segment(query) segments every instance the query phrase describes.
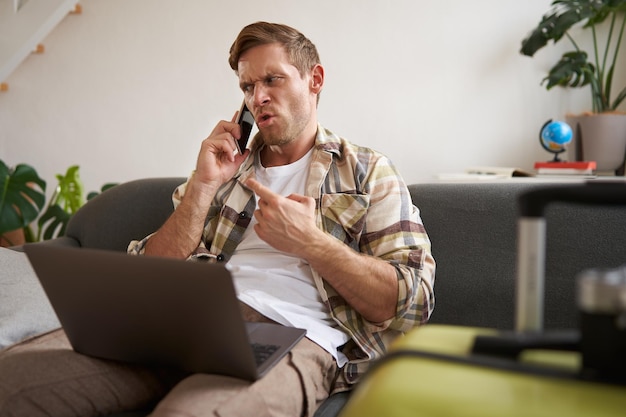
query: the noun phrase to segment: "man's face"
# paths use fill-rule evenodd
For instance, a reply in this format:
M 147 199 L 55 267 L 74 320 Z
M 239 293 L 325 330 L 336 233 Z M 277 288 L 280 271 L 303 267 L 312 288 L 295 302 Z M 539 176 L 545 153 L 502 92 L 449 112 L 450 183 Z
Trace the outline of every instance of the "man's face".
M 290 63 L 288 55 L 280 44 L 268 44 L 252 48 L 241 55 L 238 65 L 238 71 L 240 86 L 244 93 L 246 104 L 253 114 L 258 127 L 267 145 L 285 145 L 301 137 L 313 123 L 316 127 L 317 122 L 315 118 L 316 92 L 312 84 L 312 77 L 310 73 L 302 77 L 295 66 Z

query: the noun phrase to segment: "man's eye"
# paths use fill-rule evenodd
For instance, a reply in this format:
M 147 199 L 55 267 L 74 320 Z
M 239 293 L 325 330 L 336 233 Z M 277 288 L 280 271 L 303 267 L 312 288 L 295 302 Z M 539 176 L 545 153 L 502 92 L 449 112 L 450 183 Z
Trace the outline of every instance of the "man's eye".
M 271 84 L 278 80 L 278 77 L 276 76 L 271 76 L 273 77 L 269 77 L 266 79 L 266 83 L 268 84 Z

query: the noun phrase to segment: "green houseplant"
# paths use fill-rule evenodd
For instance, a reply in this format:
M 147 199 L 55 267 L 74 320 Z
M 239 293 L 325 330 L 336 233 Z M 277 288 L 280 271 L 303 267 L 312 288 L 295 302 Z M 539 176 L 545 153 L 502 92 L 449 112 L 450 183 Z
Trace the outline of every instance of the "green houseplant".
M 567 39 L 575 49 L 564 53 L 542 81 L 548 90 L 556 86 L 567 87 L 589 87 L 591 92 L 591 110 L 581 115 L 568 115 L 567 120 L 574 130 L 574 140 L 577 159 L 596 160 L 599 170 L 614 171 L 619 174 L 623 174 L 626 149 L 626 113 L 619 112 L 618 108 L 626 98 L 626 86 L 615 87 L 614 82 L 618 64 L 622 63 L 618 60 L 626 25 L 626 0 L 556 0 L 551 3 L 551 10 L 544 15 L 539 23 L 522 42 L 521 53 L 531 57 L 550 42 L 556 43 L 563 39 Z M 592 42 L 591 55 L 581 48 L 575 39 L 573 33 L 577 35 L 590 34 Z
M 590 86 L 592 95 L 592 111 L 598 113 L 617 110 L 618 106 L 626 99 L 626 86 L 611 100 L 612 86 L 618 57 L 626 23 L 626 0 L 555 0 L 549 13 L 543 16 L 537 27 L 522 42 L 521 54 L 532 56 L 551 41 L 556 43 L 565 37 L 573 44 L 574 51 L 565 52 L 542 81 L 548 90 L 556 86 L 577 87 Z M 586 51 L 582 50 L 569 32 L 576 25 L 584 22 L 584 28 L 590 30 L 593 40 L 593 60 Z M 610 26 L 603 42 L 598 35 L 598 25 L 609 19 Z
M 83 184 L 79 175 L 79 167 L 75 165 L 68 168 L 65 175 L 56 174 L 58 184 L 46 206 L 46 182 L 41 179 L 34 168 L 25 164 L 19 164 L 14 168 L 10 168 L 0 159 L 0 235 L 9 246 L 21 242 L 14 242 L 10 237 L 10 232 L 23 231 L 23 241 L 32 242 L 51 239 L 64 234 L 67 224 L 72 216 L 85 202 Z M 104 191 L 116 184 L 105 184 L 100 191 Z M 87 199 L 94 197 L 99 192 L 90 192 Z M 35 233 L 32 226 L 37 219 L 37 232 Z
M 58 183 L 43 213 L 37 222 L 38 226 L 36 239 L 30 239 L 34 241 L 47 240 L 63 234 L 66 226 L 70 218 L 84 203 L 84 187 L 79 175 L 79 167 L 76 165 L 69 167 L 65 175 L 56 174 Z

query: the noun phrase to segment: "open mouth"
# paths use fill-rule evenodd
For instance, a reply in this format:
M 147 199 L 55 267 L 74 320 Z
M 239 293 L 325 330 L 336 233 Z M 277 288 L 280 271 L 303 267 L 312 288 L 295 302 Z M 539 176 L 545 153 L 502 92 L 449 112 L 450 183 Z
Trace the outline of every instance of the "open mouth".
M 273 116 L 271 114 L 267 113 L 260 114 L 256 121 L 259 128 L 263 127 L 263 126 L 268 124 L 270 120 Z

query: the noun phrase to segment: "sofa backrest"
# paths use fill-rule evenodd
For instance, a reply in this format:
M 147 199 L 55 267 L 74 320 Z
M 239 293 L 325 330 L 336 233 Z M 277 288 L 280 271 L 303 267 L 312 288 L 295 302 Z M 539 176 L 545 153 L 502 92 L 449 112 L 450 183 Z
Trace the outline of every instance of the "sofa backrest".
M 439 323 L 514 329 L 514 300 L 517 254 L 517 224 L 518 216 L 517 197 L 523 192 L 552 184 L 537 182 L 502 182 L 493 183 L 437 183 L 411 184 L 409 188 L 413 202 L 420 210 L 423 221 L 432 243 L 432 251 L 437 263 L 435 286 L 436 304 L 431 323 Z M 547 229 L 545 303 L 546 328 L 570 328 L 576 326 L 578 315 L 575 302 L 575 276 L 582 270 L 593 267 L 615 267 L 626 263 L 626 249 L 621 244 L 626 227 L 626 208 L 567 205 L 558 203 L 549 206 L 546 212 Z M 182 177 L 140 179 L 117 185 L 86 203 L 71 219 L 65 234 L 83 247 L 124 251 L 131 240 L 140 239 L 157 230 L 173 211 L 171 197 L 174 189 L 186 180 Z
M 422 218 L 432 243 L 432 251 L 437 263 L 435 286 L 436 305 L 430 323 L 492 327 L 502 329 L 514 329 L 514 306 L 517 251 L 517 229 L 518 213 L 517 198 L 521 193 L 540 187 L 554 186 L 554 184 L 530 180 L 525 182 L 451 183 L 412 184 L 409 188 L 414 204 L 420 209 Z M 545 218 L 547 226 L 545 284 L 545 327 L 549 329 L 577 327 L 577 318 L 575 276 L 584 269 L 596 267 L 616 267 L 626 263 L 626 248 L 621 246 L 626 228 L 626 207 L 589 206 L 555 203 L 547 207 Z
M 121 251 L 125 251 L 131 240 L 138 240 L 157 230 L 173 212 L 172 194 L 176 187 L 184 182 L 186 178 L 178 177 L 169 178 L 152 178 L 135 180 L 117 185 L 90 200 L 71 218 L 66 230 L 66 236 L 77 240 L 82 247 Z

